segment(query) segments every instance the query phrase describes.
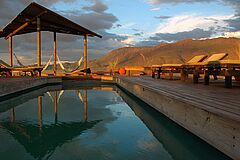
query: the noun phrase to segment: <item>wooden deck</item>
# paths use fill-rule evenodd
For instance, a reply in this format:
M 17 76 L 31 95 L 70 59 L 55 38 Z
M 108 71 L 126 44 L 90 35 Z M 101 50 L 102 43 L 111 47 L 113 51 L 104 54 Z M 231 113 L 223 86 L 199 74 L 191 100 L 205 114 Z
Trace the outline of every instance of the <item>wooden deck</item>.
M 160 94 L 164 94 L 184 102 L 192 104 L 200 108 L 218 115 L 224 116 L 231 119 L 236 120 L 240 122 L 240 83 L 236 84 L 232 89 L 224 88 L 221 82 L 214 83 L 209 86 L 206 86 L 202 84 L 195 84 L 178 81 L 174 81 L 155 79 L 149 77 L 145 77 L 121 77 L 121 79 L 137 84 L 139 84 L 144 87 L 152 89 L 160 93 Z
M 225 88 L 222 82 L 213 83 L 209 86 L 206 86 L 201 83 L 199 84 L 193 84 L 190 82 L 175 81 L 155 79 L 148 77 L 140 76 L 142 77 L 116 77 L 116 81 L 119 87 L 133 94 L 170 119 L 207 142 L 227 155 L 234 159 L 239 159 L 240 155 L 239 149 L 240 147 L 240 100 L 240 86 L 239 82 L 231 89 Z

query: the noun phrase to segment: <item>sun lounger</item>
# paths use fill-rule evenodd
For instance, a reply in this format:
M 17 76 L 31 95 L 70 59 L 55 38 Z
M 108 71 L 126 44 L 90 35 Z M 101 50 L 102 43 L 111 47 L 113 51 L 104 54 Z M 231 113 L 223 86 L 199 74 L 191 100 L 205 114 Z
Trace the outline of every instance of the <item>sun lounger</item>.
M 43 68 L 43 66 L 41 67 L 30 67 L 16 68 L 8 67 L 0 68 L 0 75 L 3 76 L 9 77 L 12 76 L 13 71 L 14 72 L 20 72 L 24 73 L 24 76 L 29 75 L 26 73 L 30 73 L 31 76 L 36 76 L 40 74 L 41 76 L 41 72 Z
M 189 63 L 184 65 L 184 69 L 185 69 L 187 73 L 185 74 L 193 73 L 193 83 L 198 83 L 198 80 L 200 76 L 199 75 L 204 73 L 204 68 L 205 70 L 206 66 L 213 62 L 216 62 L 222 60 L 228 56 L 228 54 L 226 53 L 216 53 L 218 54 L 213 54 L 203 61 L 201 62 L 197 62 Z
M 125 66 L 124 68 L 126 72 L 127 77 L 128 76 L 132 75 L 136 75 L 137 76 L 147 74 L 145 73 L 146 67 L 142 66 Z
M 0 76 L 6 77 L 10 77 L 11 75 L 11 70 L 12 69 L 8 68 L 3 67 L 5 68 L 0 68 Z
M 220 75 L 225 77 L 225 87 L 230 88 L 232 87 L 232 78 L 234 75 L 235 79 L 235 80 L 239 81 L 240 79 L 240 60 L 221 60 L 217 61 L 211 61 L 206 64 L 205 63 L 204 70 L 204 83 L 205 85 L 209 85 L 209 80 L 210 80 L 209 76 L 211 75 L 215 76 L 215 77 Z
M 154 79 L 156 70 L 157 72 L 157 76 L 158 80 L 160 78 L 160 74 L 163 73 L 163 74 L 168 73 L 171 75 L 174 73 L 179 73 L 183 70 L 185 65 L 196 64 L 194 63 L 199 63 L 205 60 L 208 57 L 205 55 L 198 55 L 196 56 L 195 56 L 189 60 L 189 61 L 184 64 L 168 64 L 156 65 L 152 65 L 152 76 Z
M 12 72 L 14 72 L 15 71 L 24 73 L 25 76 L 28 75 L 27 73 L 31 73 L 30 74 L 33 78 L 33 76 L 38 76 L 40 74 L 41 76 L 41 71 L 42 71 L 44 67 L 42 66 L 40 67 L 30 67 L 16 68 L 12 68 Z

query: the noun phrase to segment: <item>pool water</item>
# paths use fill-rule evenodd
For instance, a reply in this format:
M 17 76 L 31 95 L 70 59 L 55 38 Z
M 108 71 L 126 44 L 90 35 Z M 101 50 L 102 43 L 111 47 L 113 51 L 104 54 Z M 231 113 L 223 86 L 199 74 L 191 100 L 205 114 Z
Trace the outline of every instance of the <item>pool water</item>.
M 165 160 L 182 159 L 201 160 L 206 159 L 217 160 L 229 158 L 198 138 L 177 125 L 136 98 L 114 87 L 108 86 L 95 89 L 58 90 L 54 90 L 39 94 L 33 98 L 33 94 L 29 93 L 22 97 L 13 99 L 10 103 L 0 104 L 1 108 L 8 108 L 0 112 L 0 159 L 15 159 L 19 160 L 44 159 L 84 160 L 119 159 L 155 160 L 160 159 Z

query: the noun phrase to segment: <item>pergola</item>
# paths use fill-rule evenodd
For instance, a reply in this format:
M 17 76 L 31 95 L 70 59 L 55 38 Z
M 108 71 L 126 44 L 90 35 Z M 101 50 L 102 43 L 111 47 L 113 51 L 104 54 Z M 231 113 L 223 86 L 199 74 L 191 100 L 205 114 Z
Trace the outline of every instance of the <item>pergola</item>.
M 84 36 L 84 69 L 87 69 L 87 38 L 88 36 L 92 37 L 96 36 L 97 37 L 102 38 L 102 36 L 87 29 L 56 13 L 34 2 L 30 4 L 0 31 L 0 38 L 4 38 L 9 40 L 10 63 L 10 66 L 13 67 L 13 36 L 17 35 L 26 34 L 30 33 L 37 32 L 37 63 L 39 68 L 41 65 L 41 31 L 46 31 L 53 32 L 54 41 L 53 46 L 54 44 L 54 75 L 56 75 L 57 65 L 56 63 L 57 59 L 56 35 L 56 33 L 60 33 Z

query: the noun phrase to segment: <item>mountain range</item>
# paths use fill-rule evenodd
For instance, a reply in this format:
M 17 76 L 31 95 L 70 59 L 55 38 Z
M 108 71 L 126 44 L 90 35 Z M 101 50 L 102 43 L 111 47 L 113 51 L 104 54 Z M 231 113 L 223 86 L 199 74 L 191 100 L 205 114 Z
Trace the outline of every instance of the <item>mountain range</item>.
M 116 49 L 97 59 L 89 61 L 89 66 L 94 70 L 104 70 L 108 68 L 114 63 L 117 69 L 126 66 L 149 66 L 157 64 L 172 63 L 183 63 L 187 61 L 193 57 L 193 56 L 202 54 L 209 55 L 216 53 L 229 53 L 228 59 L 236 59 L 240 60 L 240 39 L 236 38 L 217 38 L 213 39 L 197 40 L 188 39 L 180 41 L 173 43 L 161 43 L 155 46 L 135 47 L 127 47 Z
M 227 53 L 229 54 L 227 58 L 228 59 L 240 60 L 240 39 L 236 38 L 214 38 L 216 39 L 196 40 L 188 39 L 180 41 L 173 43 L 161 43 L 155 46 L 133 47 L 127 47 L 121 48 L 111 51 L 98 59 L 90 60 L 88 64 L 91 70 L 109 70 L 113 65 L 115 69 L 116 68 L 121 68 L 125 66 L 143 66 L 147 67 L 153 65 L 158 65 L 166 63 L 183 63 L 187 61 L 193 57 L 193 56 L 202 54 L 209 55 L 216 53 Z M 77 63 L 71 63 L 67 62 L 62 64 L 67 68 L 76 68 Z M 4 61 L 0 60 L 0 63 L 7 67 L 7 65 Z M 47 70 L 51 71 L 54 66 L 50 65 Z M 58 70 L 61 70 L 58 64 Z M 83 63 L 82 65 L 80 68 L 83 68 Z

